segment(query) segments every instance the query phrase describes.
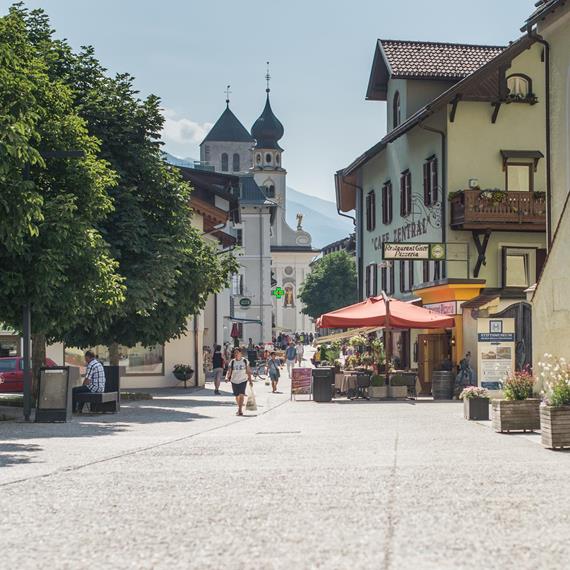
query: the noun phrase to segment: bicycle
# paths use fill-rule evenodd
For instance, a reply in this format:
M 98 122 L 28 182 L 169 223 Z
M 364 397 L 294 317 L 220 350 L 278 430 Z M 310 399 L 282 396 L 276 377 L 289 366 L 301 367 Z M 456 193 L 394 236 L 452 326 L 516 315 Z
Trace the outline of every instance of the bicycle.
M 267 362 L 263 361 L 259 361 L 252 369 L 252 376 L 256 379 L 265 380 L 267 376 L 268 372 L 268 367 Z

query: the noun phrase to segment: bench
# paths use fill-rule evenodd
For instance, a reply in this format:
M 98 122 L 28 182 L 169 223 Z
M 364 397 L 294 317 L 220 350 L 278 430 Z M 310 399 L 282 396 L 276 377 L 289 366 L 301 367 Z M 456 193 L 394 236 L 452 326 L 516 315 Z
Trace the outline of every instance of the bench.
M 90 412 L 97 412 L 101 413 L 108 412 L 117 413 L 120 409 L 120 385 L 121 367 L 117 366 L 104 366 L 106 379 L 105 384 L 105 391 L 101 393 L 89 392 L 81 393 L 77 395 L 77 401 L 81 403 L 90 403 Z

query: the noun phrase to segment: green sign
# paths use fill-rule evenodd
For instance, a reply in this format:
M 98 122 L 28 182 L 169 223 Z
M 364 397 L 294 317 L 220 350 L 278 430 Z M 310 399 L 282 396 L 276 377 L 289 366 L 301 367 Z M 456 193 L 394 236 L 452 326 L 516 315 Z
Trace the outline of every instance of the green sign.
M 285 294 L 285 293 L 284 289 L 280 287 L 276 287 L 276 288 L 272 290 L 271 294 L 277 298 L 277 299 L 281 299 Z
M 383 247 L 383 260 L 431 260 L 438 261 L 446 259 L 446 244 L 442 243 L 412 243 L 390 242 L 384 242 Z
M 240 306 L 243 307 L 247 307 L 251 306 L 251 299 L 247 298 L 241 298 L 239 302 Z

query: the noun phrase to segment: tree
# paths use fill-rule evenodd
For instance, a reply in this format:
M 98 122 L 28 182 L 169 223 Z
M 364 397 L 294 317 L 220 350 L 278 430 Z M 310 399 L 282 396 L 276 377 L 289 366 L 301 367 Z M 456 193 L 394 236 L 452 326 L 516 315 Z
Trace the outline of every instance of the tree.
M 0 302 L 2 321 L 21 331 L 23 305 L 31 304 L 35 352 L 34 370 L 44 362 L 45 339 L 61 339 L 67 329 L 119 304 L 123 299 L 122 279 L 117 273 L 118 265 L 96 226 L 114 209 L 108 191 L 117 181 L 108 163 L 98 157 L 99 145 L 97 139 L 89 135 L 85 122 L 75 111 L 72 93 L 63 81 L 49 77 L 46 63 L 32 42 L 20 7 L 13 7 L 7 16 L 0 18 L 0 156 Z M 71 150 L 83 152 L 81 159 L 42 158 L 42 153 Z
M 357 302 L 358 298 L 357 287 L 357 276 L 354 258 L 344 251 L 340 251 L 324 256 L 315 263 L 310 274 L 306 278 L 299 293 L 299 297 L 305 306 L 302 312 L 313 318 L 317 318 L 323 314 Z
M 97 224 L 119 266 L 119 272 L 126 280 L 126 300 L 115 312 L 101 311 L 105 326 L 93 321 L 83 321 L 70 328 L 64 336 L 67 343 L 77 346 L 105 345 L 113 348 L 114 363 L 118 363 L 117 344 L 131 346 L 140 343 L 147 345 L 163 343 L 185 333 L 188 316 L 200 313 L 210 295 L 223 289 L 237 266 L 233 257 L 218 255 L 202 238 L 199 231 L 191 225 L 190 188 L 175 169 L 164 162 L 161 150 L 160 136 L 164 122 L 158 97 L 153 95 L 141 100 L 133 85 L 134 79 L 127 73 L 109 77 L 95 56 L 93 48 L 88 47 L 75 54 L 66 42 L 54 40 L 47 16 L 40 9 L 25 14 L 30 33 L 49 64 L 48 72 L 52 77 L 64 80 L 73 94 L 78 113 L 86 122 L 90 134 L 101 142 L 100 154 L 118 174 L 117 184 L 109 191 L 116 208 Z

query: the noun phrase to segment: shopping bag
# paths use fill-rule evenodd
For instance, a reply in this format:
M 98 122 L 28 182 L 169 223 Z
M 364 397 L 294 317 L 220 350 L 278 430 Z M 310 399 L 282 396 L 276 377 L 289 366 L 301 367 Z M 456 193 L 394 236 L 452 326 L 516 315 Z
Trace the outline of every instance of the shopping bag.
M 253 386 L 249 385 L 248 387 L 247 394 L 247 399 L 246 410 L 251 411 L 257 411 L 257 407 L 256 402 Z

